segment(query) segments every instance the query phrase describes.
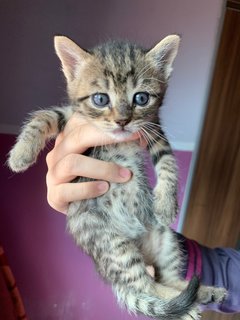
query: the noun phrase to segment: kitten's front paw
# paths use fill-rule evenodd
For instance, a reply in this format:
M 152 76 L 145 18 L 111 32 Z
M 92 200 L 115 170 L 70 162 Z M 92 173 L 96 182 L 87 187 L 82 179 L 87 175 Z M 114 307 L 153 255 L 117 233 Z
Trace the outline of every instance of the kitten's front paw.
M 173 223 L 176 217 L 178 207 L 177 202 L 175 198 L 165 197 L 158 193 L 157 192 L 154 196 L 153 209 L 155 214 L 159 219 L 161 223 L 161 224 L 169 226 L 169 225 Z
M 20 172 L 24 171 L 29 168 L 32 164 L 36 162 L 37 155 L 36 152 L 35 148 L 30 144 L 23 142 L 20 141 L 16 143 L 16 144 L 10 152 L 9 155 L 8 161 L 8 165 L 12 171 L 16 172 Z

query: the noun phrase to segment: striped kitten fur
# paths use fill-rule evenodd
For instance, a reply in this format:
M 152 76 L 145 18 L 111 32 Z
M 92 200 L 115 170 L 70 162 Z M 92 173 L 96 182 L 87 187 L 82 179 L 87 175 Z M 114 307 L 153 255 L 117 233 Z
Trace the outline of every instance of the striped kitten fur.
M 226 291 L 222 289 L 199 286 L 198 278 L 194 277 L 189 283 L 180 279 L 181 265 L 182 261 L 178 242 L 174 234 L 168 226 L 174 219 L 177 211 L 177 169 L 170 145 L 161 127 L 158 116 L 179 44 L 179 37 L 174 34 L 165 38 L 149 51 L 133 44 L 113 41 L 99 46 L 90 51 L 83 50 L 71 40 L 62 36 L 55 37 L 55 49 L 61 61 L 68 87 L 69 105 L 65 107 L 54 107 L 34 112 L 24 127 L 10 153 L 8 162 L 11 169 L 16 172 L 23 171 L 35 162 L 39 153 L 48 139 L 54 137 L 62 130 L 73 112 L 86 119 L 100 130 L 120 141 L 124 137 L 136 132 L 146 139 L 155 169 L 158 182 L 152 191 L 149 187 L 144 169 L 145 161 L 145 151 L 135 142 L 124 142 L 93 148 L 88 153 L 91 157 L 117 163 L 133 172 L 132 180 L 124 184 L 111 183 L 109 191 L 103 196 L 93 199 L 75 202 L 70 204 L 67 220 L 68 229 L 79 246 L 92 257 L 101 276 L 110 283 L 120 303 L 126 306 L 129 311 L 161 319 L 176 319 L 187 320 L 200 318 L 198 304 L 222 300 Z M 152 279 L 146 270 L 146 265 L 154 265 L 158 279 Z M 89 179 L 79 177 L 77 181 L 85 181 Z

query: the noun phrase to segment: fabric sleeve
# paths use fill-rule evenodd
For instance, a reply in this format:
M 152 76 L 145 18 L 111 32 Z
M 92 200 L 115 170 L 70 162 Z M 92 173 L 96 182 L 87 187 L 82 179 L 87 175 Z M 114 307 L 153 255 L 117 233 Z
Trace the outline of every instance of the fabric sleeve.
M 202 307 L 205 310 L 210 310 L 227 313 L 240 313 L 240 252 L 231 248 L 213 248 L 215 249 L 208 248 L 197 243 L 196 241 L 188 239 L 182 235 L 178 234 L 177 235 L 184 258 L 184 266 L 182 272 L 182 277 L 187 280 L 190 280 L 193 275 L 198 275 L 202 284 L 208 286 L 223 287 L 228 290 L 228 297 L 220 304 L 209 304 Z

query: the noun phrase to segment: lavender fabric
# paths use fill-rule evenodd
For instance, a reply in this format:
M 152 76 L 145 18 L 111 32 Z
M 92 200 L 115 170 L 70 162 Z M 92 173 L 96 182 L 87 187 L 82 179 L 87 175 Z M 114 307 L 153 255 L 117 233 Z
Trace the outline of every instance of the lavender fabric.
M 182 247 L 183 252 L 186 256 L 186 261 L 182 276 L 186 278 L 189 273 L 189 270 L 194 273 L 199 275 L 202 284 L 226 288 L 228 291 L 228 295 L 224 302 L 220 304 L 213 304 L 213 303 L 203 307 L 204 310 L 210 310 L 227 313 L 240 313 L 240 252 L 231 248 L 216 248 L 214 249 L 208 248 L 199 244 L 195 241 L 187 239 L 184 236 L 177 234 L 179 240 Z M 189 250 L 191 242 L 193 250 Z M 198 271 L 200 265 L 201 267 L 200 274 Z M 197 252 L 201 252 L 200 256 Z
M 201 281 L 203 284 L 224 287 L 228 290 L 228 295 L 224 302 L 218 305 L 214 304 L 205 307 L 209 310 L 221 311 L 227 313 L 240 312 L 240 252 L 231 248 L 219 248 L 211 249 L 201 246 L 200 247 L 202 254 L 202 272 Z

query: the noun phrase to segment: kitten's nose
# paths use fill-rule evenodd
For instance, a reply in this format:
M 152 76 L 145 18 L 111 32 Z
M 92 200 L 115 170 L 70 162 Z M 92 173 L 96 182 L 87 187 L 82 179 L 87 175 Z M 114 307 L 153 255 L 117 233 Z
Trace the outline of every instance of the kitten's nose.
M 123 128 L 125 126 L 132 120 L 130 119 L 118 119 L 120 120 L 115 120 L 115 124 L 116 123 Z

